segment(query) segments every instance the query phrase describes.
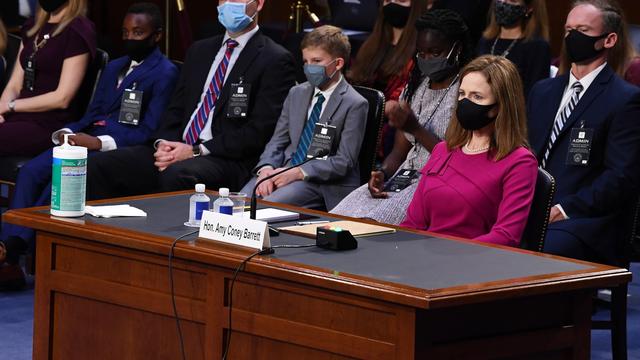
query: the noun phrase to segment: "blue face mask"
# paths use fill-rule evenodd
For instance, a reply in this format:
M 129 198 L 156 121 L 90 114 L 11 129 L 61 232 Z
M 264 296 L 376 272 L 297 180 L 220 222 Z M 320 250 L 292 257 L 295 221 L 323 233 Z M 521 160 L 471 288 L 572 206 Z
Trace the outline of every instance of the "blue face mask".
M 327 65 L 305 64 L 304 67 L 304 73 L 309 83 L 318 88 L 327 83 L 335 74 L 339 70 L 335 70 L 332 75 L 328 76 L 326 73 L 326 67 L 335 62 L 337 60 L 335 59 Z
M 257 13 L 251 17 L 246 14 L 246 7 L 256 0 L 252 0 L 247 3 L 241 3 L 227 2 L 217 7 L 218 13 L 218 21 L 231 33 L 236 33 L 242 31 L 250 24 Z

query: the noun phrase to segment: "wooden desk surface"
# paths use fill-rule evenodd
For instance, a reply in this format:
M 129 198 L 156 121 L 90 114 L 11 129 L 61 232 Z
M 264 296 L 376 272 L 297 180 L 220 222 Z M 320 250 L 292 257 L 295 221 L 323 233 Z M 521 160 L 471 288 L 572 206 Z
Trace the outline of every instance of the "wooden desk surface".
M 494 358 L 589 359 L 591 302 L 592 289 L 620 285 L 632 279 L 628 270 L 458 239 L 447 239 L 427 233 L 403 230 L 393 234 L 360 239 L 357 250 L 338 252 L 314 248 L 276 250 L 276 254 L 252 258 L 235 283 L 232 307 L 229 303 L 234 268 L 253 251 L 200 239 L 193 246 L 183 241 L 177 245 L 173 262 L 177 313 L 182 323 L 188 359 L 221 358 L 231 327 L 233 331 L 230 353 L 233 359 L 407 359 Z M 34 326 L 34 359 L 177 359 L 180 355 L 169 282 L 167 256 L 173 239 L 194 229 L 182 226 L 187 214 L 189 192 L 180 192 L 107 201 L 103 203 L 128 203 L 148 211 L 148 218 L 97 219 L 89 216 L 72 219 L 51 217 L 46 207 L 8 211 L 3 220 L 38 230 Z M 273 244 L 312 243 L 310 239 L 284 234 L 271 240 Z M 323 213 L 303 210 L 321 218 L 333 217 Z
M 277 249 L 274 255 L 259 256 L 252 259 L 245 271 L 369 297 L 374 291 L 379 299 L 423 309 L 456 305 L 516 296 L 549 293 L 559 289 L 580 289 L 612 286 L 631 281 L 629 270 L 494 245 L 490 245 L 423 232 L 400 230 L 396 233 L 359 239 L 359 248 L 352 251 L 337 252 L 316 248 L 294 249 Z M 182 225 L 188 213 L 188 191 L 103 201 L 98 203 L 127 203 L 145 210 L 149 216 L 145 218 L 118 218 L 104 219 L 87 216 L 80 218 L 56 218 L 48 214 L 48 208 L 19 209 L 7 212 L 4 217 L 5 221 L 49 232 L 71 235 L 96 241 L 166 255 L 172 239 L 194 230 Z M 176 257 L 206 263 L 214 263 L 232 269 L 252 251 L 200 239 L 193 246 L 181 241 L 176 248 Z M 313 240 L 282 233 L 281 236 L 272 238 L 272 245 L 313 243 Z M 295 210 L 327 219 L 344 217 L 280 205 L 276 206 Z M 288 226 L 294 222 L 284 222 L 275 226 Z M 261 202 L 261 206 L 269 206 L 269 202 Z

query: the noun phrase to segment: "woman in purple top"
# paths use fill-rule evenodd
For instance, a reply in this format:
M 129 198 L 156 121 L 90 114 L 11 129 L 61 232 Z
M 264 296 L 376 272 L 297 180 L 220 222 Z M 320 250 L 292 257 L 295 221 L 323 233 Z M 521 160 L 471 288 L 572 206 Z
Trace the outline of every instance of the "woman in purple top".
M 423 169 L 421 179 L 402 226 L 502 245 L 518 246 L 527 220 L 534 192 L 537 173 L 537 160 L 528 148 L 523 88 L 517 68 L 507 58 L 487 55 L 473 60 L 462 71 L 458 105 L 445 136 L 445 141 L 436 145 L 429 160 Z
M 51 133 L 67 123 L 77 120 L 84 110 L 74 100 L 83 80 L 88 65 L 95 54 L 96 45 L 94 24 L 84 16 L 86 12 L 86 0 L 39 0 L 40 5 L 35 20 L 28 20 L 23 27 L 22 40 L 19 56 L 10 79 L 0 98 L 0 156 L 13 155 L 29 156 L 39 154 L 51 146 Z

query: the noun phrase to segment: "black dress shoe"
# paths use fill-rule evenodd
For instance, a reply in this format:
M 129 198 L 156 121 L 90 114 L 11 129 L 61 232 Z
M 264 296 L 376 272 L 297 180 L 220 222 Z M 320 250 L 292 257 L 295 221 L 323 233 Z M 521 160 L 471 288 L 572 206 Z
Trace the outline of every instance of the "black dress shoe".
M 14 265 L 7 263 L 0 265 L 0 291 L 11 291 L 23 289 L 26 283 L 25 280 L 25 276 L 22 268 L 18 265 Z

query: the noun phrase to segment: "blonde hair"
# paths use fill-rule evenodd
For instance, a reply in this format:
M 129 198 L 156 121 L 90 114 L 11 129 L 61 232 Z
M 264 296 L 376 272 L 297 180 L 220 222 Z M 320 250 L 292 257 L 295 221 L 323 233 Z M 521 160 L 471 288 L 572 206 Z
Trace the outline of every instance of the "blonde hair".
M 461 79 L 472 72 L 478 72 L 484 75 L 496 100 L 498 111 L 494 124 L 494 131 L 492 135 L 491 148 L 495 161 L 501 160 L 515 149 L 521 146 L 528 147 L 525 102 L 522 82 L 516 66 L 509 60 L 500 56 L 484 55 L 473 60 L 461 70 Z M 466 130 L 460 125 L 454 112 L 445 135 L 445 139 L 449 150 L 464 146 L 472 138 L 472 131 Z
M 630 63 L 636 55 L 629 33 L 625 15 L 619 4 L 614 0 L 577 0 L 572 3 L 571 9 L 581 5 L 592 5 L 601 11 L 603 23 L 603 33 L 617 33 L 617 40 L 613 48 L 608 49 L 607 61 L 609 65 L 619 76 L 623 77 Z M 568 72 L 571 66 L 565 47 L 563 40 L 559 70 L 559 74 L 564 74 Z
M 87 11 L 87 0 L 69 0 L 65 6 L 65 12 L 60 22 L 56 27 L 51 37 L 59 35 L 76 17 L 85 16 Z M 36 35 L 48 21 L 51 15 L 39 6 L 36 14 L 35 23 L 33 27 L 27 31 L 27 36 L 32 37 Z
M 332 56 L 343 59 L 346 63 L 350 59 L 351 47 L 348 37 L 344 34 L 340 28 L 330 25 L 323 25 L 306 34 L 302 40 L 300 47 L 302 49 L 313 47 L 317 47 L 325 51 Z
M 4 53 L 6 49 L 7 43 L 7 32 L 5 27 L 1 19 L 0 20 L 0 55 L 1 57 Z
M 525 0 L 525 6 L 530 7 L 531 9 L 531 14 L 521 20 L 521 28 L 523 36 L 526 42 L 536 37 L 540 37 L 549 42 L 549 29 L 548 18 L 545 0 Z M 499 37 L 500 33 L 500 27 L 497 23 L 495 16 L 495 11 L 491 11 L 489 24 L 482 34 L 485 39 L 493 39 Z M 495 9 L 495 0 L 493 0 L 493 9 Z

